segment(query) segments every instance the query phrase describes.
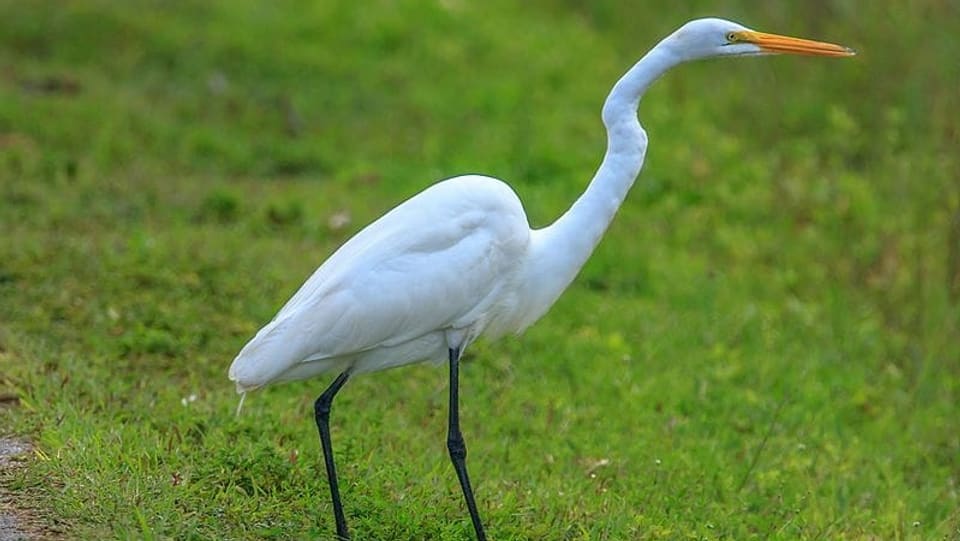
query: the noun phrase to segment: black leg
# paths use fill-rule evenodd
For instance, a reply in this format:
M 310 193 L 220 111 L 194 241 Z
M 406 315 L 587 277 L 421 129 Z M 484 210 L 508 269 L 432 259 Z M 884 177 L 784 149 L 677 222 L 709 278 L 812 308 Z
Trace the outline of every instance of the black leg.
M 449 423 L 447 445 L 452 462 L 457 474 L 474 527 L 478 541 L 487 541 L 477 509 L 466 468 L 466 448 L 459 424 L 458 377 L 458 369 L 460 353 L 459 349 L 449 349 L 450 378 Z
M 349 378 L 349 371 L 345 371 L 339 375 L 330 386 L 315 402 L 315 417 L 321 440 L 336 522 L 337 536 L 338 540 L 349 540 L 350 538 L 344 515 L 339 493 L 338 483 L 334 460 L 329 427 L 329 416 L 333 399 L 336 394 Z

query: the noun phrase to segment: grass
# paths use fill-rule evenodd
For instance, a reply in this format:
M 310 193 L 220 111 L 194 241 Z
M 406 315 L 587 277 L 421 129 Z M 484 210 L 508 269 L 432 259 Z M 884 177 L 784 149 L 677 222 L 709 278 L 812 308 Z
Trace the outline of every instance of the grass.
M 0 198 L 0 390 L 20 403 L 0 410 L 0 431 L 32 438 L 38 451 L 26 467 L 2 476 L 3 485 L 71 538 L 331 538 L 334 526 L 310 407 L 327 380 L 290 383 L 251 395 L 240 418 L 225 369 L 239 348 L 338 244 L 396 203 L 443 176 L 478 171 L 510 180 L 537 226 L 557 217 L 588 180 L 603 150 L 598 109 L 612 81 L 657 39 L 691 17 L 717 13 L 763 29 L 844 42 L 862 53 L 849 61 L 792 58 L 706 62 L 679 68 L 653 87 L 640 109 L 652 142 L 642 176 L 592 260 L 550 313 L 520 338 L 474 346 L 462 371 L 462 419 L 480 511 L 495 539 L 950 539 L 960 535 L 960 170 L 956 46 L 958 7 L 952 2 L 797 3 L 696 2 L 694 9 L 648 9 L 615 2 L 372 2 L 134 1 L 0 2 Z M 356 379 L 339 396 L 331 418 L 348 521 L 359 539 L 472 539 L 472 532 L 445 449 L 446 371 L 420 365 Z

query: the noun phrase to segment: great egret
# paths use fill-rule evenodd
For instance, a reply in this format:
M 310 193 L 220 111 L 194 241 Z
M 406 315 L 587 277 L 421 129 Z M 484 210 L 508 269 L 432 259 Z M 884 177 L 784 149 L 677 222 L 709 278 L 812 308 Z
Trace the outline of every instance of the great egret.
M 543 315 L 573 280 L 601 238 L 642 167 L 648 139 L 637 118 L 638 102 L 645 91 L 663 72 L 683 62 L 708 57 L 777 54 L 847 56 L 855 54 L 851 49 L 833 44 L 758 32 L 723 19 L 710 18 L 690 21 L 657 44 L 614 85 L 602 108 L 602 119 L 607 131 L 607 149 L 598 171 L 574 205 L 549 227 L 530 229 L 521 201 L 510 187 L 498 179 L 473 175 L 456 177 L 432 185 L 396 207 L 349 240 L 321 265 L 274 317 L 238 354 L 228 371 L 240 394 L 275 382 L 305 378 L 327 372 L 340 372 L 333 383 L 315 402 L 315 417 L 323 449 L 338 538 L 350 538 L 340 499 L 329 429 L 329 413 L 335 395 L 353 375 L 428 360 L 449 362 L 449 420 L 447 445 L 478 540 L 486 538 L 473 495 L 465 463 L 466 449 L 458 418 L 458 366 L 463 350 L 481 335 L 496 337 L 509 332 L 521 332 Z

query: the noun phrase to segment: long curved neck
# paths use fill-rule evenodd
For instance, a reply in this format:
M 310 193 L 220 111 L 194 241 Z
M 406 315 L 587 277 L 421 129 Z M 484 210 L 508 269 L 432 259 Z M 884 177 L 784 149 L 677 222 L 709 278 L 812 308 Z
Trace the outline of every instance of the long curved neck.
M 607 133 L 607 147 L 602 163 L 584 192 L 556 222 L 544 229 L 544 233 L 565 246 L 572 257 L 577 261 L 576 270 L 583 265 L 601 238 L 637 177 L 643 165 L 647 144 L 647 137 L 637 118 L 639 101 L 650 85 L 666 71 L 681 61 L 666 48 L 658 45 L 633 66 L 614 86 L 606 100 L 602 112 L 602 117 Z
M 642 168 L 647 145 L 647 137 L 637 118 L 639 101 L 646 90 L 660 75 L 683 60 L 675 55 L 661 42 L 632 67 L 614 86 L 603 105 L 602 117 L 607 133 L 607 147 L 602 163 L 585 191 L 565 213 L 552 224 L 542 229 L 533 231 L 530 266 L 533 274 L 527 285 L 535 290 L 537 308 L 543 309 L 541 313 L 532 315 L 534 320 L 547 310 L 574 278 L 594 250 Z

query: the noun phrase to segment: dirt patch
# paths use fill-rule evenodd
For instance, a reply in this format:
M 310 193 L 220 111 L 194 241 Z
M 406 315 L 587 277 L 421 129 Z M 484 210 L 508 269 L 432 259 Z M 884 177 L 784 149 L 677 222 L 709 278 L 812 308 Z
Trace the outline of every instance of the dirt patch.
M 56 538 L 55 534 L 46 528 L 36 513 L 24 505 L 17 496 L 7 485 L 13 469 L 21 467 L 27 459 L 32 448 L 31 444 L 25 440 L 8 437 L 0 437 L 0 541 L 35 541 Z
M 14 438 L 4 437 L 0 437 L 0 468 L 16 467 L 16 465 L 24 460 L 24 456 L 33 448 L 28 442 Z
M 16 512 L 8 510 L 5 503 L 0 503 L 0 541 L 31 541 L 36 538 L 30 536 L 21 526 L 19 521 L 16 516 Z

